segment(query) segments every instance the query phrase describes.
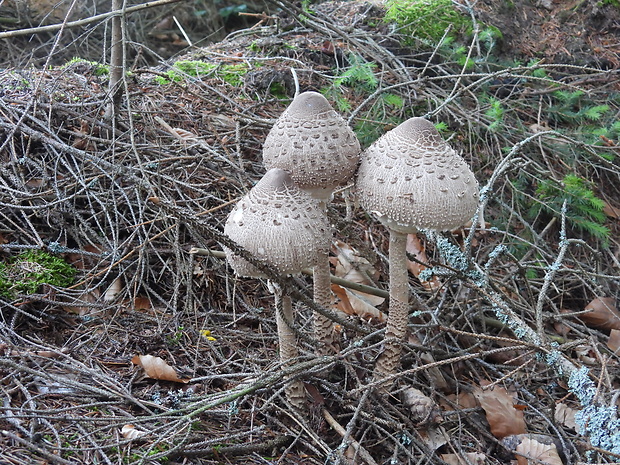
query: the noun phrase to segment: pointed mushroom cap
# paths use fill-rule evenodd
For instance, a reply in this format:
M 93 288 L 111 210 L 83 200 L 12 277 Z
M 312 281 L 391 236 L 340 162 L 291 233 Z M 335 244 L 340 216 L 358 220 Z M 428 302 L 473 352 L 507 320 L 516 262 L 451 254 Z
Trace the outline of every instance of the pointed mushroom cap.
M 332 232 L 323 210 L 318 201 L 296 187 L 288 173 L 276 168 L 268 171 L 246 196 L 239 201 L 229 215 L 225 224 L 224 233 L 255 256 L 274 266 L 282 274 L 298 274 L 302 269 L 315 267 L 320 252 L 326 252 L 330 250 Z M 265 277 L 262 272 L 245 260 L 233 254 L 231 250 L 225 248 L 227 259 L 237 275 L 249 277 Z
M 316 92 L 305 92 L 298 95 L 278 119 L 266 138 L 263 148 L 263 161 L 266 168 L 281 168 L 291 173 L 294 182 L 300 187 L 318 198 L 325 199 L 338 187 L 346 184 L 354 175 L 359 162 L 360 150 L 359 141 L 344 119 L 334 110 L 324 96 Z
M 360 166 L 357 176 L 355 190 L 361 206 L 376 217 L 387 227 L 402 233 L 413 233 L 420 229 L 448 230 L 463 226 L 474 214 L 478 205 L 479 186 L 467 163 L 444 141 L 432 123 L 422 118 L 413 117 L 385 134 L 362 153 Z

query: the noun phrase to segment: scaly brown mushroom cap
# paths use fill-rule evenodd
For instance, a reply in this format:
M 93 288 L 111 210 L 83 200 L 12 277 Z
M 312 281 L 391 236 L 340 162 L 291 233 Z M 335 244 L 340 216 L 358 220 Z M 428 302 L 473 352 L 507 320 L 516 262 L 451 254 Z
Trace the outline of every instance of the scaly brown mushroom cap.
M 268 171 L 246 196 L 241 199 L 231 212 L 225 224 L 224 233 L 255 256 L 272 265 L 282 274 L 294 274 L 316 265 L 318 258 L 330 250 L 332 232 L 324 213 L 318 201 L 296 187 L 288 173 L 277 168 Z M 264 274 L 245 260 L 233 254 L 229 249 L 225 249 L 228 262 L 239 276 L 254 277 L 264 277 Z
M 320 199 L 327 199 L 336 188 L 346 184 L 353 176 L 359 163 L 360 149 L 359 141 L 344 119 L 337 114 L 323 95 L 316 92 L 305 92 L 298 95 L 278 119 L 265 140 L 263 148 L 263 162 L 266 168 L 281 168 L 291 173 L 294 182 L 300 187 Z
M 368 212 L 373 214 L 387 227 L 403 233 L 413 233 L 420 229 L 448 230 L 463 226 L 474 214 L 478 205 L 479 186 L 467 163 L 444 141 L 432 123 L 422 118 L 413 117 L 385 134 L 368 148 L 362 155 L 355 188 L 361 206 Z

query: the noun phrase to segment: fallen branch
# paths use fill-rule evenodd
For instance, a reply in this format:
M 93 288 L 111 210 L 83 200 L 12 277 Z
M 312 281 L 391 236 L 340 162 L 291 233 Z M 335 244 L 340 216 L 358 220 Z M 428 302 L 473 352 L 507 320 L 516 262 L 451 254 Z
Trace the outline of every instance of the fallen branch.
M 141 4 L 122 9 L 115 10 L 79 20 L 44 26 L 0 32 L 0 39 L 12 38 L 14 37 L 32 34 L 37 34 L 47 32 L 54 32 L 63 29 L 83 26 L 91 23 L 101 21 L 111 17 L 118 16 L 139 11 L 146 9 L 178 2 L 182 0 L 158 0 Z

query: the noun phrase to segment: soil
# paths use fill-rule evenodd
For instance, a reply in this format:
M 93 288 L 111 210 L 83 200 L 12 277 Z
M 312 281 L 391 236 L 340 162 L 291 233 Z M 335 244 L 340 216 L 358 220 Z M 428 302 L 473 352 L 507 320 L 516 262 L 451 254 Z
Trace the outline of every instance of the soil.
M 522 0 L 514 1 L 485 0 L 477 2 L 474 10 L 482 22 L 496 26 L 503 34 L 501 52 L 507 59 L 527 61 L 531 59 L 538 59 L 548 63 L 565 63 L 605 69 L 616 69 L 620 64 L 620 44 L 617 39 L 620 34 L 620 6 L 613 2 L 603 2 L 596 0 L 542 0 L 532 1 Z

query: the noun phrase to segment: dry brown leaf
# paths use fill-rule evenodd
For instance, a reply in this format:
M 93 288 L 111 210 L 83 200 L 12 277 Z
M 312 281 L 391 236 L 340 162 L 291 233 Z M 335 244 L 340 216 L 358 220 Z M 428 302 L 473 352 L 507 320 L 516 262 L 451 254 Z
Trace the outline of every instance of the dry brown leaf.
M 66 312 L 76 314 L 82 316 L 101 311 L 101 309 L 93 305 L 87 305 L 89 304 L 93 304 L 99 300 L 100 296 L 100 291 L 97 289 L 93 289 L 92 291 L 81 294 L 77 299 L 71 299 L 71 305 L 62 305 L 62 307 Z M 75 305 L 80 303 L 84 303 L 86 305 Z
M 148 355 L 137 355 L 132 358 L 132 363 L 142 366 L 148 378 L 169 381 L 187 383 L 191 380 L 187 379 L 180 379 L 174 369 L 159 357 Z
M 570 407 L 564 403 L 557 404 L 555 409 L 554 416 L 555 421 L 570 429 L 576 430 L 575 415 L 578 410 Z
M 342 241 L 334 241 L 333 251 L 336 256 L 329 259 L 335 266 L 334 275 L 355 283 L 369 285 L 373 284 L 369 277 L 378 278 L 378 273 L 370 263 L 364 258 L 360 256 L 358 251 Z
M 475 408 L 479 406 L 479 404 L 476 399 L 473 393 L 472 393 L 462 391 L 457 394 L 451 394 L 446 397 L 446 399 L 440 399 L 439 403 L 443 409 L 447 411 L 467 409 Z
M 517 460 L 518 465 L 538 464 L 543 465 L 564 465 L 558 453 L 556 446 L 552 442 L 549 444 L 545 444 L 537 440 L 524 435 L 520 443 L 516 448 Z
M 408 234 L 406 247 L 407 253 L 413 256 L 419 261 L 423 263 L 427 263 L 428 259 L 425 252 L 425 248 L 417 234 Z M 419 279 L 419 273 L 428 268 L 429 267 L 408 259 L 407 262 L 407 268 L 415 277 Z M 434 275 L 430 281 L 425 281 L 419 280 L 425 289 L 432 290 L 438 289 L 441 285 L 441 281 Z
M 513 397 L 506 389 L 500 386 L 495 386 L 490 389 L 475 388 L 474 393 L 475 396 L 484 410 L 490 426 L 491 433 L 497 438 L 503 438 L 510 435 L 522 434 L 526 432 L 526 428 L 523 411 L 516 409 Z M 481 386 L 490 385 L 489 381 L 481 381 Z
M 353 291 L 332 283 L 331 288 L 337 299 L 333 308 L 341 311 L 348 315 L 352 315 L 357 316 L 364 320 L 382 323 L 387 320 L 387 315 L 386 315 L 375 307 L 364 298 L 368 295 Z
M 121 429 L 121 433 L 124 438 L 132 440 L 135 439 L 139 438 L 149 433 L 136 429 L 134 425 L 130 424 L 125 424 Z
M 430 450 L 434 451 L 446 444 L 450 441 L 450 437 L 442 426 L 428 426 L 424 428 L 420 428 L 417 432 L 424 443 Z
M 609 297 L 597 297 L 590 302 L 585 308 L 586 313 L 579 314 L 579 317 L 586 325 L 591 327 L 605 330 L 620 329 L 620 314 L 616 307 L 616 299 Z
M 119 295 L 123 288 L 123 279 L 119 277 L 114 280 L 106 290 L 103 297 L 104 301 L 108 302 L 112 301 Z
M 152 308 L 152 304 L 149 298 L 145 296 L 136 296 L 133 302 L 133 308 L 136 310 L 151 310 Z
M 441 369 L 436 365 L 436 361 L 431 352 L 422 352 L 418 354 L 420 359 L 424 364 L 429 365 L 426 370 L 426 374 L 432 382 L 435 388 L 443 392 L 448 392 L 451 387 L 451 383 L 449 383 Z M 418 345 L 422 346 L 423 342 L 413 333 L 409 333 L 408 338 L 408 342 L 413 345 Z
M 620 347 L 620 330 L 616 329 L 611 329 L 610 334 L 607 344 L 608 348 L 614 352 L 617 352 Z
M 463 453 L 462 455 L 454 454 L 441 454 L 441 459 L 447 463 L 451 465 L 482 465 L 486 463 L 486 455 L 482 453 L 476 452 L 472 452 L 470 453 Z
M 618 207 L 613 206 L 606 202 L 604 202 L 603 212 L 609 217 L 612 218 L 616 219 L 620 219 L 620 208 Z

